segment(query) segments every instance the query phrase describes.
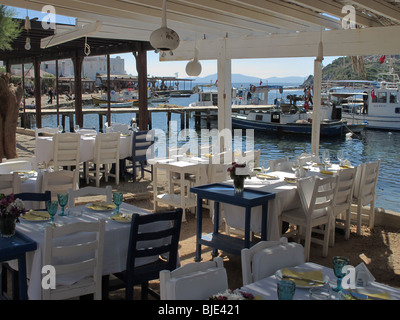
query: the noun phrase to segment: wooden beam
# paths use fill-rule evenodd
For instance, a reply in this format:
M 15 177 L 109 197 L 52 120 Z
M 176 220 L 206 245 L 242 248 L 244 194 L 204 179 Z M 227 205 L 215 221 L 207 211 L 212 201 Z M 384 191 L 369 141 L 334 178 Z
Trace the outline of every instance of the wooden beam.
M 370 11 L 378 15 L 380 15 L 388 19 L 393 20 L 398 23 L 400 23 L 400 10 L 398 7 L 391 4 L 386 1 L 366 0 L 350 0 L 349 3 L 360 7 Z
M 41 85 L 40 66 L 41 62 L 39 58 L 35 58 L 34 61 L 34 77 L 35 75 L 34 82 L 34 93 L 35 97 L 36 115 L 36 127 L 38 128 L 42 128 L 42 124 L 41 105 Z
M 74 76 L 75 98 L 75 123 L 81 127 L 82 129 L 83 125 L 82 101 L 82 75 L 81 77 L 82 71 L 83 57 L 80 57 L 77 51 L 75 55 L 72 59 L 74 66 Z
M 146 51 L 139 46 L 139 49 L 134 55 L 136 59 L 136 66 L 138 74 L 138 80 L 139 102 L 139 129 L 142 131 L 148 130 L 149 118 L 148 108 L 147 87 L 147 55 Z

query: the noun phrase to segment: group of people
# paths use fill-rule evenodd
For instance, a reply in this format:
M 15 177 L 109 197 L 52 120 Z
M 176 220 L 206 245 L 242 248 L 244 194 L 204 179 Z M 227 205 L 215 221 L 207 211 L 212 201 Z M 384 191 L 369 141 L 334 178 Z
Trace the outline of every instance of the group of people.
M 53 87 L 50 87 L 48 93 L 49 99 L 47 103 L 50 104 L 54 103 L 53 102 L 53 99 L 56 95 L 56 93 Z M 72 93 L 67 91 L 66 93 L 65 91 L 66 99 L 67 101 L 74 100 L 74 95 L 73 97 Z

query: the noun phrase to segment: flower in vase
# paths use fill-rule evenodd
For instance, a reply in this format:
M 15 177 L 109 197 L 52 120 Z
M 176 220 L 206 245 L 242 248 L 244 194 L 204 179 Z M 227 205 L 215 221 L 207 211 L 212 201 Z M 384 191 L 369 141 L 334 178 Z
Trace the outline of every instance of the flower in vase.
M 21 199 L 15 198 L 14 194 L 11 194 L 7 196 L 3 194 L 0 194 L 0 218 L 4 219 L 9 218 L 15 218 L 18 223 L 20 215 L 24 215 L 26 212 L 23 202 Z
M 250 175 L 248 175 L 245 169 L 246 168 L 246 164 L 239 164 L 235 162 L 233 162 L 231 167 L 229 167 L 227 171 L 229 172 L 230 176 L 231 179 L 235 179 L 237 177 L 243 177 L 243 179 L 250 178 L 251 178 Z

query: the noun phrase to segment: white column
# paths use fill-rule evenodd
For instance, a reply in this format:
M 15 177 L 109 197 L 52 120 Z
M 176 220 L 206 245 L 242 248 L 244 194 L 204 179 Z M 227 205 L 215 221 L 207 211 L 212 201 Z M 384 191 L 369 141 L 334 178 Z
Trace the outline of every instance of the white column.
M 322 63 L 323 57 L 322 46 L 322 42 L 319 44 L 318 55 L 314 62 L 314 77 L 313 100 L 313 110 L 312 127 L 311 154 L 319 155 L 320 133 L 321 115 L 320 111 L 321 107 L 321 101 L 322 79 Z
M 232 133 L 232 91 L 231 74 L 232 73 L 231 66 L 231 60 L 226 58 L 226 39 L 221 41 L 221 44 L 218 57 L 218 130 L 221 132 L 228 132 Z M 221 151 L 223 151 L 231 144 L 231 140 L 230 142 L 220 141 Z M 230 139 L 232 139 L 232 134 L 231 135 Z

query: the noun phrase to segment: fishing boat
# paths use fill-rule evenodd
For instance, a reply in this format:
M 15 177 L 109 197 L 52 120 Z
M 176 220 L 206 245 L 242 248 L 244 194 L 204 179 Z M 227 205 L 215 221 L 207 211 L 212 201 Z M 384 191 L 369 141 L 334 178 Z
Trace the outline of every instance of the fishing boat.
M 110 100 L 110 107 L 117 107 L 121 108 L 128 107 L 132 107 L 138 104 L 138 99 L 133 99 L 131 100 L 127 101 L 119 100 L 121 101 L 116 101 Z M 104 108 L 108 107 L 108 100 L 102 99 L 101 97 L 93 96 L 92 94 L 92 100 L 94 105 L 97 106 Z
M 341 81 L 341 86 L 335 86 L 329 90 L 329 97 L 330 101 L 338 110 L 342 119 L 353 125 L 359 125 L 364 124 L 367 129 L 392 130 L 400 131 L 400 94 L 399 96 L 400 81 L 399 76 L 391 71 L 391 72 L 379 74 L 377 81 Z

